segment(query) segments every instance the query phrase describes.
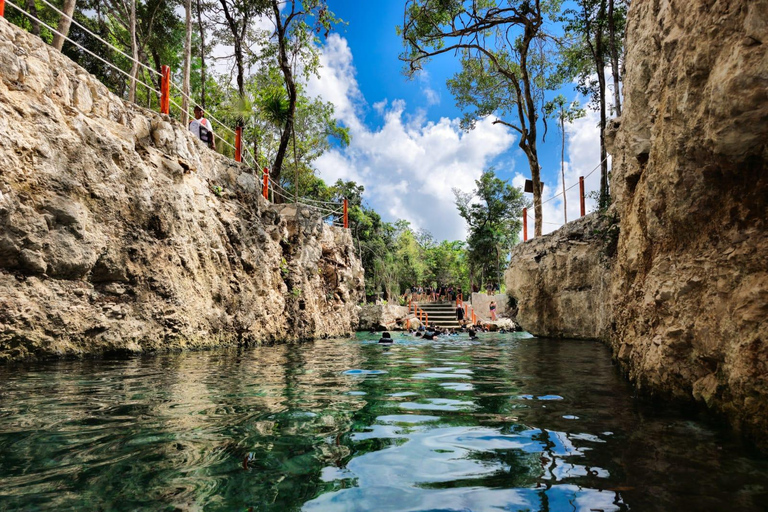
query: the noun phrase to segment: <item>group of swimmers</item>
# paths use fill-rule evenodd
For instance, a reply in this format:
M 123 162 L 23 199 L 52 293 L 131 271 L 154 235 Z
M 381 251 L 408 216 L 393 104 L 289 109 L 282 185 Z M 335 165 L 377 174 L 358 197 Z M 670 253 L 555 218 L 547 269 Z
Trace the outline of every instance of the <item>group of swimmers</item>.
M 458 336 L 462 333 L 467 333 L 470 340 L 478 340 L 477 334 L 480 332 L 488 332 L 490 329 L 480 324 L 473 326 L 463 326 L 459 329 L 453 328 L 442 328 L 432 324 L 428 326 L 421 326 L 417 329 L 410 329 L 406 332 L 401 333 L 401 336 L 410 336 L 427 340 L 434 340 L 440 337 L 451 337 Z M 381 337 L 378 343 L 386 344 L 395 343 L 389 332 L 383 332 Z M 496 332 L 502 333 L 506 333 L 506 329 L 501 329 Z M 371 333 L 376 333 L 372 329 Z

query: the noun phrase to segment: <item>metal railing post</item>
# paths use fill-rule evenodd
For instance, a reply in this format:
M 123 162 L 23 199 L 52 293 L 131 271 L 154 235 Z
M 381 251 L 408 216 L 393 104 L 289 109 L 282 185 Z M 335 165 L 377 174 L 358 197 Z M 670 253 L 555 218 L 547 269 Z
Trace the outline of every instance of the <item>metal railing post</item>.
M 523 208 L 523 227 L 524 241 L 527 241 L 528 237 L 527 220 L 527 208 Z
M 161 66 L 161 72 L 162 76 L 161 83 L 161 93 L 160 110 L 161 114 L 165 114 L 168 115 L 170 111 L 170 70 L 169 66 Z
M 348 199 L 344 197 L 343 204 L 343 224 L 345 229 L 348 229 Z
M 581 217 L 585 216 L 585 192 L 584 177 L 580 175 L 579 180 L 580 197 L 580 201 Z
M 265 167 L 264 169 L 263 178 L 263 195 L 266 201 L 268 199 L 269 177 L 269 169 Z
M 242 126 L 237 126 L 235 136 L 235 160 L 238 162 L 242 162 L 242 133 L 243 129 Z

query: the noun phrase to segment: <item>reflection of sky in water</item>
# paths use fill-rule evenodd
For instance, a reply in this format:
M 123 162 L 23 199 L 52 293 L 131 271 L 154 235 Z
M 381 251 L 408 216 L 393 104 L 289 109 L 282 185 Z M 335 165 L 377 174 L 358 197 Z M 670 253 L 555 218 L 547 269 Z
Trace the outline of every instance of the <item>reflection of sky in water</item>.
M 474 403 L 470 401 L 464 401 L 449 399 L 426 399 L 422 402 L 406 402 L 398 404 L 400 407 L 407 410 L 434 410 L 451 411 L 468 410 L 474 408 Z
M 355 369 L 351 369 L 343 372 L 344 375 L 358 376 L 373 375 L 378 375 L 385 374 L 388 372 L 381 370 L 373 370 Z
M 99 361 L 61 362 L 25 368 L 0 369 L 3 399 L 0 405 L 0 480 L 3 484 L 2 510 L 179 510 L 283 512 L 289 510 L 410 511 L 595 510 L 715 510 L 764 511 L 768 462 L 735 445 L 732 435 L 680 414 L 638 402 L 612 366 L 609 349 L 601 344 L 581 341 L 535 340 L 489 335 L 473 346 L 402 341 L 388 348 L 375 344 L 373 335 L 350 340 L 322 340 L 306 344 Z
M 539 510 L 545 501 L 549 511 L 564 511 L 587 512 L 598 510 L 608 512 L 621 510 L 620 506 L 615 504 L 616 496 L 614 492 L 589 489 L 571 485 L 555 485 L 548 489 L 489 489 L 481 487 L 473 487 L 438 490 L 390 486 L 383 478 L 376 485 L 363 488 L 353 488 L 326 494 L 306 503 L 302 510 L 309 512 L 330 510 L 342 512 L 372 511 L 376 510 L 469 512 L 532 511 Z
M 439 384 L 441 387 L 455 391 L 470 391 L 474 389 L 473 384 L 469 383 L 461 383 L 445 382 Z
M 557 481 L 567 478 L 589 476 L 608 478 L 608 471 L 571 463 L 562 458 L 578 453 L 563 433 L 531 429 L 512 434 L 503 434 L 497 429 L 457 427 L 418 429 L 407 434 L 408 441 L 382 450 L 367 453 L 354 458 L 347 465 L 348 472 L 340 473 L 340 479 L 354 478 L 358 486 L 322 495 L 304 505 L 304 510 L 460 510 L 483 511 L 538 509 L 542 499 L 549 500 L 549 510 L 575 510 L 566 504 L 573 503 L 576 510 L 620 510 L 614 503 L 615 494 L 571 485 L 555 485 L 548 489 L 530 485 L 516 489 L 493 489 L 486 486 L 486 480 L 517 472 L 529 472 L 531 484 L 543 471 L 542 464 L 552 465 L 547 461 L 541 462 L 538 454 L 543 452 L 555 458 L 551 475 Z M 511 451 L 519 452 L 523 464 L 512 468 L 502 455 Z M 548 451 L 543 444 L 544 436 L 555 445 Z M 389 438 L 396 433 L 380 431 Z
M 427 372 L 423 373 L 418 373 L 413 376 L 414 379 L 442 379 L 465 378 L 470 378 L 470 376 L 465 374 L 448 373 Z

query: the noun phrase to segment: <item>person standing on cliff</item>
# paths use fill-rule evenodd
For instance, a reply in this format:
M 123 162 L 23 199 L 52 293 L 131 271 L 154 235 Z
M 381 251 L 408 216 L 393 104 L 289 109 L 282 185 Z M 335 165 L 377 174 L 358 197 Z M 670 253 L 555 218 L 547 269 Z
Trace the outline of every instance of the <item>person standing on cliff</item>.
M 216 150 L 213 130 L 210 122 L 204 117 L 202 108 L 199 106 L 194 106 L 194 118 L 189 124 L 189 130 L 212 149 Z

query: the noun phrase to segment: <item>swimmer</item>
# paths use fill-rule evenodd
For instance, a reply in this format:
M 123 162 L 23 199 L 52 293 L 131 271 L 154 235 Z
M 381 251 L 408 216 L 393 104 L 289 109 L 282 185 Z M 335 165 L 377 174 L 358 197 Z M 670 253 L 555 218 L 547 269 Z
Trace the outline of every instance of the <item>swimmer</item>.
M 393 340 L 389 332 L 383 332 L 381 337 L 378 343 L 385 344 L 389 344 L 393 343 Z

